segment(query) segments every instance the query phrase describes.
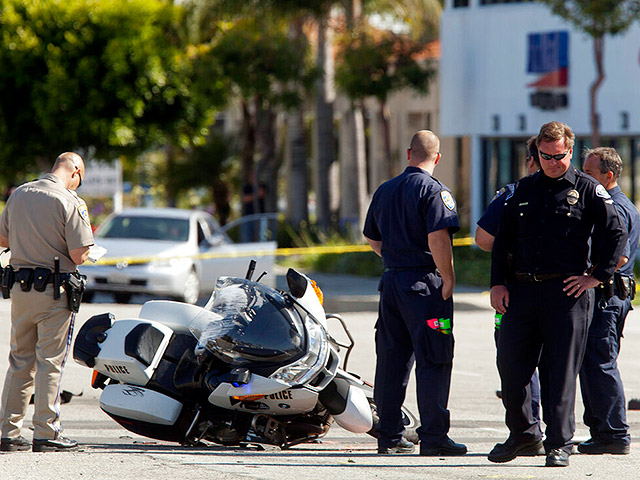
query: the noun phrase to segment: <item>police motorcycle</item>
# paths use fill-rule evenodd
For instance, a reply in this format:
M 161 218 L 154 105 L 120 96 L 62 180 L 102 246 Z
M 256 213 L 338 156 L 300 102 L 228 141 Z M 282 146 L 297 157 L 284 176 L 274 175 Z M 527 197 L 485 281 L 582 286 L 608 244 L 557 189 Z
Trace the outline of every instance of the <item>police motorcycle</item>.
M 246 278 L 220 277 L 210 299 L 204 307 L 171 301 L 155 300 L 144 303 L 138 318 L 116 320 L 111 312 L 93 316 L 80 329 L 74 344 L 73 356 L 77 362 L 95 370 L 91 386 L 103 389 L 100 398 L 100 408 L 127 430 L 146 437 L 196 446 L 204 441 L 225 445 L 270 444 L 285 448 L 304 442 L 310 442 L 325 436 L 334 422 L 350 432 L 374 435 L 377 418 L 372 385 L 345 369 L 354 341 L 340 315 L 324 313 L 322 294 L 314 281 L 292 269 L 286 274 L 289 292 L 276 290 L 251 279 L 255 264 L 252 260 Z M 402 407 L 407 439 L 417 441 L 415 414 Z M 350 341 L 338 342 L 328 332 L 328 319 L 336 319 Z M 346 349 L 342 368 L 338 351 Z

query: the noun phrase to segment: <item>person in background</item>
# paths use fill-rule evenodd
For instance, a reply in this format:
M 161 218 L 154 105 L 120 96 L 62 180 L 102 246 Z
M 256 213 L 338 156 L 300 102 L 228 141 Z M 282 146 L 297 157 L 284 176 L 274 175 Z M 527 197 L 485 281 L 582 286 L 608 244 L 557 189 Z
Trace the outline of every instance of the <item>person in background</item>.
M 516 182 L 514 193 L 506 203 L 492 251 L 491 282 L 491 305 L 498 313 L 503 314 L 498 342 L 498 368 L 501 379 L 506 424 L 510 432 L 508 439 L 494 447 L 487 457 L 491 462 L 508 462 L 524 452 L 544 446 L 547 455 L 545 465 L 549 467 L 568 467 L 575 425 L 574 417 L 577 376 L 583 359 L 589 322 L 593 309 L 594 287 L 612 277 L 627 240 L 627 234 L 619 219 L 613 201 L 605 188 L 592 178 L 576 169 L 571 163 L 575 136 L 569 126 L 559 122 L 549 122 L 541 127 L 537 140 L 541 170 Z M 530 391 L 527 387 L 537 366 L 540 372 L 541 398 L 546 428 L 543 443 L 537 422 L 532 416 Z
M 578 451 L 587 454 L 628 454 L 630 450 L 629 426 L 626 421 L 625 398 L 622 380 L 617 366 L 620 344 L 627 315 L 632 308 L 631 301 L 635 294 L 635 283 L 633 270 L 640 234 L 640 215 L 634 204 L 622 191 L 617 183 L 623 168 L 622 160 L 614 148 L 601 147 L 585 151 L 584 172 L 597 180 L 607 191 L 612 198 L 620 218 L 628 233 L 628 240 L 617 270 L 611 279 L 609 292 L 604 288 L 596 288 L 595 307 L 588 334 L 586 351 L 579 376 L 584 408 L 584 423 L 589 427 L 591 438 L 578 445 Z
M 9 365 L 1 398 L 0 426 L 1 432 L 0 451 L 32 450 L 36 452 L 75 450 L 78 442 L 61 436 L 60 413 L 60 381 L 71 343 L 74 322 L 81 294 L 75 290 L 78 283 L 70 280 L 71 275 L 82 284 L 75 268 L 88 258 L 89 248 L 94 242 L 87 206 L 74 192 L 82 184 L 85 168 L 82 157 L 68 151 L 57 158 L 50 173 L 35 181 L 23 184 L 12 193 L 0 218 L 0 246 L 11 248 L 10 266 L 2 270 L 2 296 L 11 298 L 11 331 Z M 19 434 L 34 385 L 35 393 L 33 420 L 33 444 Z M 61 283 L 64 288 L 64 296 L 60 294 Z
M 408 153 L 408 166 L 403 173 L 381 185 L 374 194 L 367 215 L 363 233 L 371 247 L 383 259 L 384 271 L 379 285 L 380 295 L 379 316 L 376 326 L 376 351 L 377 357 L 374 393 L 379 418 L 378 429 L 378 454 L 411 453 L 415 445 L 405 439 L 401 411 L 412 366 L 416 362 L 417 395 L 421 424 L 417 431 L 420 441 L 420 455 L 429 456 L 464 455 L 467 451 L 466 446 L 449 439 L 450 415 L 447 407 L 450 388 L 453 353 L 453 291 L 455 283 L 452 250 L 452 235 L 460 229 L 455 202 L 449 190 L 431 175 L 441 158 L 439 139 L 432 131 L 422 130 L 413 135 Z
M 511 183 L 500 189 L 490 203 L 482 217 L 478 220 L 475 235 L 475 241 L 479 248 L 488 252 L 492 250 L 496 234 L 500 224 L 501 217 L 505 203 L 513 194 L 515 183 Z M 532 136 L 526 142 L 527 150 L 526 163 L 527 175 L 531 175 L 540 169 L 540 163 L 536 144 L 537 136 Z M 532 416 L 537 421 L 540 429 L 540 390 L 538 374 L 536 369 L 529 384 L 531 399 Z M 496 346 L 498 342 L 501 314 L 496 314 L 495 331 L 494 331 Z M 544 453 L 544 449 L 540 448 L 536 448 L 529 451 L 520 452 L 520 455 L 535 455 Z M 498 390 L 496 393 L 501 399 L 502 391 Z

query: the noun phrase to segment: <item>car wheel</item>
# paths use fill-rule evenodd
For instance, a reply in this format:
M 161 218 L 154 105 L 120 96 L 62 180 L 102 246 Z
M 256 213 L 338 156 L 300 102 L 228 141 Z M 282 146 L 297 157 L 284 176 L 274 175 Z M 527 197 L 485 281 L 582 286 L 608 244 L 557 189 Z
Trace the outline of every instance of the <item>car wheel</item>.
M 128 304 L 131 300 L 132 294 L 130 293 L 116 293 L 114 294 L 115 302 L 117 303 Z
M 189 304 L 196 304 L 199 298 L 200 290 L 200 281 L 198 276 L 196 272 L 192 270 L 187 277 L 184 287 L 183 294 L 181 300 L 182 301 Z

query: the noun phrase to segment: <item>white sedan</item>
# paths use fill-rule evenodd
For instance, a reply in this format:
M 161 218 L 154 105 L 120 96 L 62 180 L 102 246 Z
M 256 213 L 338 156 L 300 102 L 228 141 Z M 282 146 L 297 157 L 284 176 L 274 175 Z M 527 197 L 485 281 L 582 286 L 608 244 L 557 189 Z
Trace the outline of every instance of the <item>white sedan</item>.
M 234 244 L 212 216 L 203 211 L 168 208 L 134 208 L 109 216 L 95 233 L 96 244 L 107 249 L 107 254 L 96 264 L 86 263 L 79 267 L 80 272 L 88 277 L 85 298 L 89 302 L 95 292 L 114 293 L 116 302 L 127 303 L 133 294 L 142 293 L 157 296 L 167 296 L 192 304 L 196 303 L 200 295 L 210 295 L 219 276 L 245 277 L 251 259 L 257 260 L 256 275 L 268 272 L 262 282 L 275 286 L 273 271 L 276 246 L 276 241 L 258 241 Z M 247 219 L 249 227 L 243 229 L 256 237 L 259 230 L 265 226 L 264 216 L 257 215 Z

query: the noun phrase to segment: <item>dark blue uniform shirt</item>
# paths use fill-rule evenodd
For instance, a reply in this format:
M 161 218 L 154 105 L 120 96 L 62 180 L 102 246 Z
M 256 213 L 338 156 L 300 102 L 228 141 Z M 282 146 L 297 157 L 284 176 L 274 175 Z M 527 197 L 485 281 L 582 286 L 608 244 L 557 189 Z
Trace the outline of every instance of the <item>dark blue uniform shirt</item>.
M 592 276 L 603 282 L 612 276 L 627 241 L 627 234 L 619 219 L 614 203 L 604 187 L 591 177 L 570 166 L 566 173 L 558 179 L 549 178 L 539 171 L 516 182 L 513 195 L 506 203 L 492 253 L 491 285 L 505 285 L 509 272 L 507 258 L 509 253 L 513 254 L 513 271 L 519 273 L 548 274 L 582 274 L 594 264 Z M 595 245 L 602 246 L 597 249 L 591 249 L 592 236 Z
M 613 200 L 619 215 L 620 221 L 627 230 L 628 234 L 628 241 L 622 254 L 630 260 L 618 270 L 620 274 L 629 276 L 633 275 L 633 269 L 636 257 L 636 253 L 640 239 L 640 214 L 635 206 L 627 196 L 622 191 L 619 186 L 617 186 L 608 191 Z
M 421 168 L 408 166 L 403 173 L 382 184 L 375 193 L 368 211 L 363 232 L 366 237 L 375 241 L 382 241 L 382 258 L 385 267 L 423 267 L 428 269 L 436 268 L 428 245 L 428 234 L 448 227 L 451 236 L 460 228 L 454 199 L 449 190 L 435 178 Z
M 491 235 L 495 237 L 499 227 L 501 217 L 505 203 L 512 196 L 515 186 L 514 182 L 505 186 L 497 192 L 484 213 L 477 223 L 484 230 Z

